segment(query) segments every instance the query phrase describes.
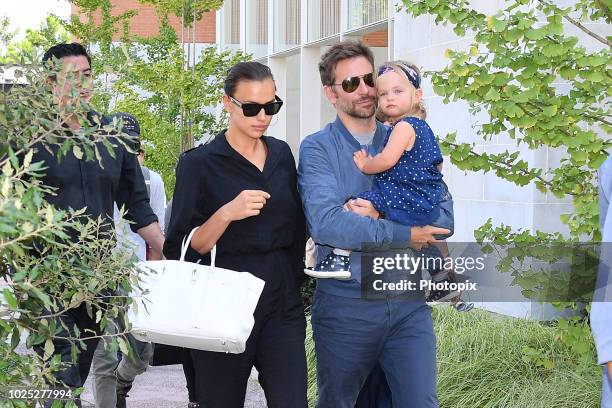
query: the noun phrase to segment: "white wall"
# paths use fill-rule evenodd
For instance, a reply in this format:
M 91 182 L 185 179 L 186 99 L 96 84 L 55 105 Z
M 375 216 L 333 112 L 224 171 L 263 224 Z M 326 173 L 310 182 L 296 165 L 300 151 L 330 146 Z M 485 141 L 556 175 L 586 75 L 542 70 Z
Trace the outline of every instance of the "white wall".
M 444 166 L 444 174 L 455 200 L 455 222 L 456 232 L 450 241 L 465 242 L 474 241 L 473 231 L 485 223 L 488 218 L 492 218 L 494 225 L 506 224 L 512 226 L 515 230 L 520 228 L 550 232 L 559 231 L 567 233 L 569 228 L 560 221 L 559 216 L 572 210 L 571 200 L 567 198 L 558 199 L 551 194 L 542 194 L 532 185 L 519 187 L 490 173 L 485 174 L 461 171 L 446 160 Z M 395 59 L 407 59 L 422 67 L 427 71 L 438 70 L 446 66 L 449 60 L 443 56 L 446 49 L 466 49 L 473 39 L 468 36 L 459 39 L 449 27 L 436 25 L 433 18 L 428 16 L 414 18 L 405 13 L 396 14 L 393 36 Z M 517 150 L 516 143 L 506 135 L 501 135 L 490 141 L 485 141 L 476 134 L 478 127 L 489 121 L 486 114 L 469 114 L 467 103 L 461 102 L 444 104 L 441 97 L 435 96 L 429 82 L 425 78 L 423 86 L 428 114 L 428 122 L 436 134 L 442 136 L 457 131 L 457 140 L 461 142 L 476 143 L 476 152 L 498 153 L 508 150 L 512 152 Z M 489 303 L 480 305 L 494 311 L 519 317 L 549 318 L 555 310 L 532 303 Z M 520 147 L 520 158 L 527 161 L 530 166 L 547 169 L 557 166 L 563 154 L 561 150 L 544 148 L 534 151 Z M 503 1 L 491 0 L 474 0 L 470 4 L 487 15 L 492 15 L 503 5 Z M 591 49 L 596 49 L 597 44 L 573 27 L 565 24 L 567 32 L 578 36 Z M 610 35 L 611 27 L 600 24 L 589 24 L 590 28 Z M 506 275 L 497 277 L 508 283 L 512 280 Z M 491 270 L 494 274 L 494 265 L 490 265 Z M 562 89 L 563 82 L 556 85 Z
M 496 225 L 503 223 L 516 229 L 520 228 L 567 232 L 567 227 L 560 222 L 559 215 L 571 211 L 572 207 L 568 198 L 558 199 L 549 194 L 543 194 L 537 191 L 534 186 L 518 187 L 492 174 L 466 173 L 458 169 L 447 161 L 444 168 L 445 177 L 455 198 L 456 235 L 451 239 L 456 242 L 469 242 L 474 240 L 473 231 L 485 223 L 491 217 Z M 285 137 L 297 158 L 299 140 L 320 129 L 335 118 L 335 111 L 322 93 L 317 66 L 321 54 L 341 36 L 320 43 L 301 46 L 279 66 L 287 71 L 274 74 L 284 76 L 286 85 L 283 89 L 285 96 Z M 388 59 L 407 59 L 428 70 L 440 70 L 450 62 L 443 55 L 446 48 L 459 49 L 467 47 L 473 39 L 468 36 L 460 38 L 455 35 L 450 27 L 436 25 L 431 17 L 412 18 L 405 11 L 395 12 L 398 7 L 390 7 L 390 48 L 373 48 L 377 65 Z M 507 150 L 516 151 L 516 145 L 506 134 L 485 142 L 477 134 L 478 128 L 489 120 L 486 114 L 471 114 L 466 103 L 462 102 L 444 104 L 441 97 L 435 95 L 426 78 L 423 84 L 429 122 L 436 134 L 443 136 L 451 132 L 457 132 L 459 142 L 476 143 L 475 151 L 493 153 Z M 526 302 L 517 304 L 503 303 L 488 303 L 487 308 L 515 316 L 543 318 L 549 315 L 549 310 Z M 558 150 L 544 149 L 533 151 L 521 148 L 521 158 L 528 161 L 530 166 L 548 169 L 557 165 L 563 154 Z M 504 4 L 504 0 L 472 0 L 472 5 L 481 12 L 492 15 Z M 589 49 L 597 49 L 598 44 L 573 27 L 565 25 L 567 32 L 580 37 Z M 604 35 L 611 35 L 612 28 L 604 24 L 586 24 L 592 29 Z M 302 39 L 306 39 L 306 20 L 304 2 L 302 12 Z M 561 0 L 556 4 L 569 3 L 573 0 Z M 377 26 L 368 30 L 377 31 L 384 27 Z M 565 84 L 559 83 L 561 89 Z M 505 276 L 498 279 L 509 279 Z

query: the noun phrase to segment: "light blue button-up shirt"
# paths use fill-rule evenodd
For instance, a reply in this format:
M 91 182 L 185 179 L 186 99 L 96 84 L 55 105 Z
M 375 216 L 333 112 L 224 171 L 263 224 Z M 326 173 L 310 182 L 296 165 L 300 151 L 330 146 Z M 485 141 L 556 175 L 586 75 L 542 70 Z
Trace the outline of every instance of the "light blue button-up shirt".
M 298 184 L 310 235 L 317 244 L 330 247 L 318 247 L 317 256 L 319 261 L 328 254 L 332 247 L 356 251 L 360 251 L 364 244 L 381 250 L 397 248 L 407 248 L 410 240 L 410 227 L 386 220 L 377 220 L 344 210 L 343 206 L 348 199 L 370 189 L 373 177 L 361 173 L 354 163 L 352 155 L 362 147 L 338 118 L 333 122 L 328 124 L 324 129 L 305 138 L 301 144 L 298 171 Z M 317 290 L 345 297 L 360 297 L 361 252 L 352 252 L 351 257 L 352 280 L 319 279 L 317 283 Z M 378 124 L 372 144 L 373 153 L 380 149 L 387 130 L 384 125 Z
M 599 199 L 600 211 L 600 223 L 602 235 L 602 246 L 600 266 L 597 287 L 592 305 L 590 319 L 595 342 L 598 354 L 598 363 L 604 364 L 612 360 L 612 277 L 609 269 L 612 264 L 612 155 L 604 163 L 599 171 L 600 195 Z

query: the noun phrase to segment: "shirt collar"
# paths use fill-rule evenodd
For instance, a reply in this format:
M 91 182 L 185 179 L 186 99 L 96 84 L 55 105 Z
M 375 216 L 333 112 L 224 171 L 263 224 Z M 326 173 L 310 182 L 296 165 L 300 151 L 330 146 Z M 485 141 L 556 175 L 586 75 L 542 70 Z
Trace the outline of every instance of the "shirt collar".
M 340 134 L 344 140 L 357 150 L 361 149 L 361 145 L 352 135 L 345 126 L 338 116 L 337 116 L 335 121 L 332 124 L 332 128 L 336 129 Z M 376 130 L 372 142 L 372 146 L 377 150 L 379 150 L 383 142 L 385 136 L 387 132 L 385 126 L 377 121 L 376 124 Z
M 240 154 L 233 149 L 227 140 L 226 135 L 227 129 L 224 129 L 215 136 L 215 137 L 207 146 L 209 153 L 216 155 L 227 157 L 238 157 L 243 160 L 245 160 Z M 280 156 L 282 143 L 274 143 L 273 138 L 265 135 L 261 137 L 268 149 L 268 155 L 266 159 L 266 167 L 272 168 Z
M 232 157 L 235 151 L 231 147 L 227 141 L 225 134 L 227 129 L 224 129 L 215 136 L 210 142 L 207 146 L 210 153 L 227 157 Z

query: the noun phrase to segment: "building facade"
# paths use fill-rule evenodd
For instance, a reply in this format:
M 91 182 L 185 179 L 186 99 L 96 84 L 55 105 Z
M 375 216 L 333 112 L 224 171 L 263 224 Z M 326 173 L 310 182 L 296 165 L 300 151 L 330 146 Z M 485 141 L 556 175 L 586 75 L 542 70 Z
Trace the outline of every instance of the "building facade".
M 130 34 L 146 38 L 154 36 L 159 33 L 159 18 L 153 6 L 149 4 L 144 4 L 136 0 L 111 0 L 113 15 L 119 15 L 134 9 L 137 13 L 130 21 Z M 203 18 L 194 25 L 193 31 L 188 31 L 182 27 L 181 18 L 174 16 L 169 16 L 169 22 L 176 32 L 179 38 L 184 38 L 184 42 L 193 42 L 200 45 L 205 44 L 216 44 L 216 13 L 213 11 L 204 14 Z M 80 16 L 82 21 L 85 21 L 83 14 L 78 7 L 71 3 L 71 14 Z M 120 34 L 118 32 L 112 40 L 119 41 Z M 101 21 L 97 15 L 96 22 Z
M 442 69 L 448 62 L 444 55 L 446 49 L 466 49 L 471 43 L 473 38 L 456 36 L 451 28 L 438 25 L 428 16 L 414 18 L 397 8 L 403 3 L 399 0 L 226 0 L 219 12 L 206 14 L 195 26 L 195 39 L 198 47 L 216 43 L 218 50 L 242 50 L 252 54 L 253 58 L 270 66 L 274 74 L 279 94 L 286 104 L 273 121 L 268 134 L 288 142 L 296 158 L 301 140 L 334 119 L 335 112 L 323 95 L 318 69 L 318 61 L 329 46 L 343 39 L 360 39 L 372 48 L 377 65 L 387 60 L 402 59 L 412 61 L 427 71 Z M 490 173 L 467 173 L 455 167 L 447 160 L 444 165 L 444 174 L 455 200 L 455 236 L 450 240 L 458 243 L 474 241 L 473 231 L 492 218 L 495 225 L 505 224 L 520 229 L 567 232 L 567 227 L 560 222 L 559 215 L 573 211 L 570 199 L 540 193 L 533 185 L 519 187 Z M 489 120 L 486 114 L 471 114 L 466 103 L 460 102 L 445 104 L 441 97 L 435 95 L 426 77 L 423 84 L 429 124 L 438 136 L 457 131 L 457 141 L 474 143 L 476 152 L 498 153 L 507 150 L 516 151 L 516 142 L 504 134 L 486 142 L 477 135 L 478 129 Z M 138 10 L 140 14 L 132 19 L 131 28 L 134 34 L 148 36 L 157 34 L 157 18 L 151 6 L 143 5 L 136 0 L 112 0 L 117 14 L 130 8 Z M 552 311 L 532 302 L 498 303 L 487 302 L 487 309 L 515 316 L 549 317 Z M 558 166 L 564 152 L 554 149 L 531 150 L 520 147 L 521 157 L 534 167 L 549 169 Z M 470 3 L 481 12 L 492 16 L 504 5 L 504 0 L 475 0 Z M 590 48 L 598 45 L 573 27 L 566 25 L 564 30 L 579 37 Z M 604 35 L 611 35 L 609 27 L 590 24 L 590 28 Z M 171 22 L 180 36 L 181 30 L 180 19 L 174 17 Z M 511 281 L 511 277 L 499 275 L 494 278 Z M 487 265 L 493 272 L 495 265 Z M 557 87 L 564 88 L 561 81 Z
M 227 0 L 217 16 L 217 45 L 219 49 L 240 49 L 253 54 L 253 58 L 269 65 L 275 76 L 279 96 L 287 102 L 268 133 L 288 142 L 297 158 L 300 141 L 335 118 L 335 112 L 323 95 L 317 65 L 321 55 L 332 44 L 344 39 L 360 39 L 373 48 L 377 65 L 387 60 L 402 59 L 414 62 L 426 71 L 442 69 L 449 61 L 444 55 L 446 49 L 466 49 L 471 43 L 473 38 L 456 36 L 451 28 L 437 25 L 431 17 L 414 18 L 398 8 L 403 2 L 396 0 Z M 447 160 L 444 165 L 445 178 L 455 199 L 455 236 L 450 239 L 458 243 L 474 241 L 473 231 L 492 218 L 495 225 L 503 224 L 522 229 L 567 232 L 567 227 L 560 222 L 559 215 L 573 211 L 570 199 L 540 193 L 533 185 L 519 187 L 490 173 L 467 173 L 455 167 Z M 474 143 L 476 151 L 492 153 L 516 150 L 516 142 L 504 134 L 486 143 L 477 134 L 477 130 L 489 120 L 486 114 L 470 114 L 467 104 L 462 102 L 445 104 L 441 97 L 435 95 L 426 77 L 423 84 L 429 124 L 438 136 L 457 131 L 457 141 Z M 513 303 L 486 303 L 481 306 L 494 311 L 520 317 L 549 318 L 555 311 L 549 307 L 526 301 Z M 521 147 L 520 156 L 532 166 L 547 169 L 557 167 L 564 152 L 553 149 L 529 150 Z M 504 0 L 475 0 L 470 3 L 484 14 L 493 15 L 503 6 Z M 566 25 L 565 30 L 590 45 L 597 46 L 574 27 Z M 609 28 L 591 24 L 590 29 L 609 35 Z M 510 276 L 495 275 L 494 279 L 512 280 Z M 496 265 L 486 265 L 494 273 Z M 557 87 L 564 88 L 561 81 Z

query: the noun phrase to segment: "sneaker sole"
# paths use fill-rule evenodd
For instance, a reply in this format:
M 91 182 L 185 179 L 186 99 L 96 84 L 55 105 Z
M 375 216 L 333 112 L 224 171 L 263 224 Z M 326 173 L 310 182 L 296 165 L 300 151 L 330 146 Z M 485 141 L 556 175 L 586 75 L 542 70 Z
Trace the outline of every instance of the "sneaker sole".
M 351 278 L 351 274 L 350 271 L 316 271 L 308 269 L 304 269 L 305 274 L 314 278 L 321 279 L 340 279 L 345 280 Z

